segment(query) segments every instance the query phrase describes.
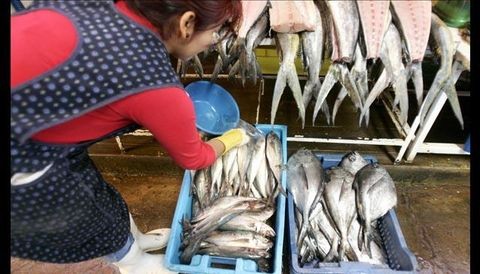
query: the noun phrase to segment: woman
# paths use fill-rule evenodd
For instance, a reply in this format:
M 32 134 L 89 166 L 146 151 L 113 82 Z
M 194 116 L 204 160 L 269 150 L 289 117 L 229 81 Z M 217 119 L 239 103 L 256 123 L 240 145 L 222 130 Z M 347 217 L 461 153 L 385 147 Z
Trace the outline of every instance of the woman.
M 162 248 L 168 235 L 144 235 L 138 231 L 129 216 L 127 205 L 116 190 L 106 183 L 87 154 L 87 147 L 101 140 L 122 134 L 142 126 L 150 130 L 156 139 L 179 165 L 186 169 L 199 169 L 211 165 L 217 157 L 233 147 L 244 143 L 249 139 L 243 130 L 235 129 L 207 142 L 201 140 L 195 127 L 195 118 L 193 106 L 169 61 L 169 54 L 185 60 L 218 42 L 218 33 L 222 27 L 231 33 L 240 21 L 241 10 L 240 1 L 158 0 L 154 1 L 128 0 L 114 3 L 107 1 L 36 1 L 26 11 L 13 15 L 11 21 L 11 228 L 11 248 L 12 256 L 42 261 L 60 263 L 77 262 L 103 256 L 114 262 L 124 273 L 136 272 L 163 273 L 162 256 L 148 254 L 144 251 Z

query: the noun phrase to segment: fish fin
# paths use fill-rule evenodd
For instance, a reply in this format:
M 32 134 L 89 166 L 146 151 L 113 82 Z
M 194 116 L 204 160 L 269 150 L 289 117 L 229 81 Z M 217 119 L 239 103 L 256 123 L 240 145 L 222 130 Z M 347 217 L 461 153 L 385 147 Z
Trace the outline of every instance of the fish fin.
M 451 80 L 450 80 L 444 90 L 445 94 L 446 94 L 451 106 L 455 116 L 459 122 L 463 131 L 464 128 L 464 123 L 458 98 L 456 90 L 454 85 Z
M 315 120 L 318 113 L 321 108 L 321 107 L 329 93 L 335 84 L 338 80 L 338 66 L 335 62 L 334 64 L 330 65 L 329 69 L 326 75 L 319 91 L 318 94 L 314 108 L 314 112 L 312 120 L 312 125 L 314 125 Z
M 440 92 L 444 87 L 450 74 L 449 69 L 444 69 L 440 68 L 440 70 L 438 70 L 433 82 L 426 96 L 420 109 L 420 125 L 422 125 L 423 127 L 424 121 L 433 103 L 437 97 Z
M 412 64 L 411 68 L 412 72 L 412 79 L 414 86 L 418 108 L 420 109 L 423 99 L 423 91 L 424 93 L 423 86 L 423 79 L 422 66 L 422 62 L 417 62 Z
M 359 261 L 359 259 L 351 244 L 347 238 L 347 246 L 345 252 L 345 254 L 350 261 Z
M 361 99 L 360 94 L 350 72 L 347 67 L 346 64 L 338 64 L 339 71 L 339 73 L 340 71 L 339 80 L 341 84 L 345 88 L 348 93 L 350 98 L 354 104 L 356 108 L 362 110 L 363 106 L 362 100 Z
M 367 116 L 367 112 L 370 106 L 374 101 L 388 86 L 390 82 L 390 80 L 387 74 L 387 70 L 383 69 L 378 79 L 365 101 L 360 117 L 360 125 L 363 118 L 365 118 L 365 122 L 368 127 L 368 124 L 369 120 Z
M 216 64 L 215 64 L 213 72 L 212 72 L 210 81 L 213 82 L 216 80 L 220 72 L 222 71 L 223 63 L 222 58 L 221 60 L 220 55 L 217 59 Z
M 394 81 L 395 100 L 394 104 L 395 106 L 397 101 L 398 102 L 400 110 L 400 121 L 403 126 L 407 121 L 408 115 L 408 93 L 407 86 L 406 71 L 402 69 L 402 72 L 398 75 Z
M 361 221 L 360 224 L 361 224 L 360 226 L 357 238 L 357 244 L 360 251 L 363 251 L 364 245 L 364 226 Z
M 335 124 L 335 118 L 339 108 L 344 99 L 348 93 L 344 87 L 343 86 L 337 96 L 336 100 L 335 101 L 332 113 L 332 124 Z
M 339 237 L 336 235 L 335 235 L 331 246 L 329 251 L 325 257 L 324 260 L 325 262 L 329 262 L 333 261 L 333 260 L 338 258 L 338 247 Z
M 272 98 L 271 117 L 271 124 L 274 124 L 275 118 L 279 103 L 287 83 L 286 74 L 286 70 L 287 69 L 282 66 L 281 66 L 278 71 L 277 77 L 275 83 L 274 90 Z

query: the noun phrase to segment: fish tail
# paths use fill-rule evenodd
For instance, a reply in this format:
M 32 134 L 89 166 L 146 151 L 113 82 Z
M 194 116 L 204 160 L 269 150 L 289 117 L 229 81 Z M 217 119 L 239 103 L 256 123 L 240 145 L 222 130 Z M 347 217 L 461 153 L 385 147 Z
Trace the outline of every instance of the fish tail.
M 338 79 L 335 74 L 337 69 L 335 64 L 334 64 L 330 66 L 330 67 L 319 91 L 316 102 L 314 108 L 314 112 L 312 120 L 312 125 L 314 125 L 315 120 L 318 113 L 328 94 L 332 88 L 338 80 Z
M 344 99 L 348 93 L 344 87 L 342 87 L 336 98 L 334 106 L 332 112 L 332 124 L 335 124 L 335 118 L 339 108 Z

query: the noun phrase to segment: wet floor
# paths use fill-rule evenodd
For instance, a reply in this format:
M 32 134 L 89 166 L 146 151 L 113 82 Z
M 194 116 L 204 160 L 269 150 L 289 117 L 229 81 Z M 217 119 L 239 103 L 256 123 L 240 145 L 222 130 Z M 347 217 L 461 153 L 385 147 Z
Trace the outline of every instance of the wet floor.
M 470 273 L 470 156 L 460 156 L 425 154 L 419 154 L 412 163 L 392 164 L 398 152 L 398 147 L 311 143 L 288 143 L 288 153 L 291 154 L 302 146 L 321 152 L 345 153 L 355 149 L 361 153 L 375 156 L 381 164 L 385 166 L 396 182 L 398 198 L 397 215 L 408 246 L 417 258 L 419 273 Z M 126 201 L 139 229 L 144 232 L 161 227 L 170 227 L 184 171 L 174 164 L 152 137 L 125 136 L 121 138 L 127 153 L 121 154 L 114 139 L 110 139 L 95 145 L 90 149 L 90 153 L 107 181 L 118 189 Z M 311 121 L 312 107 L 307 108 L 307 121 L 305 129 L 301 128 L 296 109 L 291 93 L 287 88 L 280 103 L 275 123 L 288 125 L 288 136 L 301 135 L 308 137 L 377 138 L 400 138 L 393 123 L 389 120 L 385 108 L 380 104 L 374 104 L 369 128 L 358 128 L 357 123 L 357 114 L 351 103 L 346 100 L 340 109 L 335 125 L 328 125 L 321 116 L 313 127 Z M 271 102 L 274 80 L 266 80 L 264 93 L 259 95 L 259 85 L 255 86 L 247 84 L 246 88 L 223 79 L 218 82 L 229 90 L 236 99 L 239 105 L 242 119 L 252 123 L 269 123 Z M 99 259 L 73 264 L 60 265 L 34 262 L 11 258 L 11 273 L 118 273 L 116 268 Z M 468 116 L 464 117 L 466 128 L 461 131 L 450 110 L 447 106 L 438 119 L 426 141 L 462 143 L 468 137 L 470 121 Z M 464 114 L 469 112 L 469 99 L 460 97 Z M 288 258 L 284 256 L 284 272 L 288 273 Z M 328 98 L 330 107 L 335 98 Z M 415 112 L 415 106 L 411 106 L 411 113 Z

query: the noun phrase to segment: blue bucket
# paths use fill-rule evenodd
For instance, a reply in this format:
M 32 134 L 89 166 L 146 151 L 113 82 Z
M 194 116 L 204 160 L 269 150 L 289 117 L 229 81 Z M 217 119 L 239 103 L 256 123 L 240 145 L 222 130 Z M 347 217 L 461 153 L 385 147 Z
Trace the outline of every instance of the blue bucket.
M 199 130 L 209 135 L 221 135 L 226 131 L 236 127 L 239 121 L 240 117 L 238 105 L 229 92 L 219 85 L 208 81 L 197 81 L 189 84 L 185 88 L 191 99 L 194 105 L 196 117 L 196 125 Z

